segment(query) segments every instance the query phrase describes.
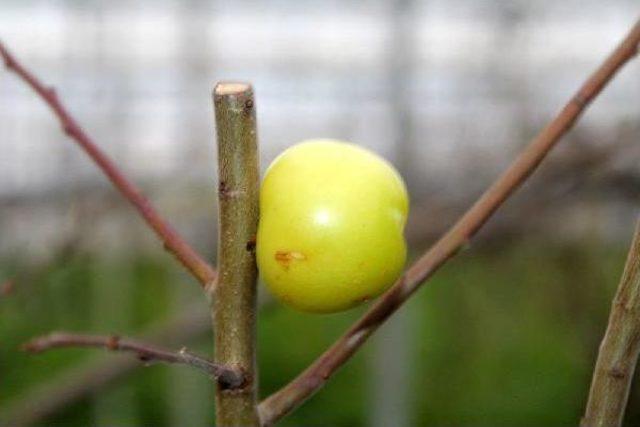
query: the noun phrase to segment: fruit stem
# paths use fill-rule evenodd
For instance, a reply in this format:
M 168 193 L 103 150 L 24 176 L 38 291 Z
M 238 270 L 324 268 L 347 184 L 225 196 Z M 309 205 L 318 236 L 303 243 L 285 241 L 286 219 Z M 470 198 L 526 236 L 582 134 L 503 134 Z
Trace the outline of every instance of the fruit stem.
M 258 426 L 257 402 L 256 347 L 256 296 L 257 270 L 254 245 L 250 244 L 255 239 L 258 223 L 259 169 L 258 162 L 255 105 L 252 87 L 248 84 L 233 82 L 216 84 L 213 94 L 217 134 L 219 184 L 218 189 L 219 218 L 218 257 L 219 275 L 217 285 L 210 290 L 215 337 L 214 360 L 218 363 L 237 368 L 244 373 L 246 380 L 240 388 L 230 388 L 218 382 L 216 393 L 216 426 Z

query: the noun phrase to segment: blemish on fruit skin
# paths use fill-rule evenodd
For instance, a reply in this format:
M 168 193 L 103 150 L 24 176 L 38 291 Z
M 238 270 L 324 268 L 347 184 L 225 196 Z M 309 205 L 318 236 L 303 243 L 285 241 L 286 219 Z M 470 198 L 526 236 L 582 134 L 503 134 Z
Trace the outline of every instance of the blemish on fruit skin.
M 285 270 L 288 270 L 292 262 L 297 261 L 301 261 L 306 259 L 306 257 L 303 253 L 295 251 L 276 251 L 274 258 L 280 265 L 284 267 Z

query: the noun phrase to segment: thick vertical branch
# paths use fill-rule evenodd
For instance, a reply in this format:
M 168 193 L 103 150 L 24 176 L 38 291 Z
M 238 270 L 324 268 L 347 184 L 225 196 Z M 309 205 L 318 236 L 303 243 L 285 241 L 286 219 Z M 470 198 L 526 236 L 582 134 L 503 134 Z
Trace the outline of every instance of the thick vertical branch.
M 257 382 L 255 358 L 256 298 L 257 269 L 254 250 L 258 219 L 258 193 L 259 177 L 256 126 L 253 91 L 250 85 L 242 83 L 218 83 L 213 93 L 217 131 L 219 182 L 219 206 L 218 283 L 214 290 L 213 314 L 215 327 L 215 362 L 238 368 L 245 374 L 246 380 L 242 387 L 230 389 L 226 384 L 218 382 L 216 397 L 216 417 L 218 426 L 250 426 L 259 424 L 256 405 L 257 393 Z
M 613 301 L 607 329 L 600 348 L 594 372 L 586 410 L 581 425 L 585 426 L 621 426 L 628 398 L 629 391 L 640 350 L 640 219 L 637 224 L 633 240 L 619 286 Z

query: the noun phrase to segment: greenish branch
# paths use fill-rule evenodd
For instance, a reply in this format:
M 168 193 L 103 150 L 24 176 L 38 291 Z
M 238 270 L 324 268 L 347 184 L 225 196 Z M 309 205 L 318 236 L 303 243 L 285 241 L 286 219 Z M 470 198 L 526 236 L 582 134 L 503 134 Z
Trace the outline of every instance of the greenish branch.
M 219 382 L 216 393 L 216 412 L 217 426 L 259 426 L 257 410 L 257 371 L 255 358 L 256 298 L 257 269 L 254 250 L 258 221 L 259 173 L 257 146 L 255 104 L 252 87 L 247 84 L 230 82 L 217 84 L 213 94 L 217 132 L 219 182 L 218 186 L 219 208 L 218 279 L 216 287 L 211 291 L 215 336 L 215 363 L 235 367 L 243 372 L 246 380 L 242 387 L 230 389 Z

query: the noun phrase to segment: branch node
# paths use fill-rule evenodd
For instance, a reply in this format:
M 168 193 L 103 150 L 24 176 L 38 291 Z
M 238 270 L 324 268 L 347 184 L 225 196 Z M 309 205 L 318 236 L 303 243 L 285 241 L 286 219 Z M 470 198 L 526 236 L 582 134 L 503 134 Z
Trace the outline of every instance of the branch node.
M 76 132 L 75 133 L 76 130 L 72 124 L 68 123 L 63 123 L 62 126 L 62 130 L 64 134 L 70 137 L 74 136 Z
M 251 376 L 241 367 L 236 366 L 234 371 L 220 372 L 216 372 L 214 376 L 217 382 L 220 391 L 230 393 L 239 393 L 246 389 L 252 382 Z
M 582 109 L 586 108 L 590 102 L 591 100 L 581 92 L 577 92 L 573 97 L 571 101 L 577 108 Z
M 257 243 L 256 236 L 253 236 L 246 244 L 245 246 L 246 250 L 250 252 L 254 252 L 256 248 Z
M 625 372 L 622 369 L 618 368 L 613 368 L 609 370 L 608 375 L 616 379 L 624 379 L 626 376 Z
M 119 337 L 115 335 L 110 335 L 106 341 L 106 345 L 105 345 L 107 349 L 113 351 L 118 350 L 120 338 Z

